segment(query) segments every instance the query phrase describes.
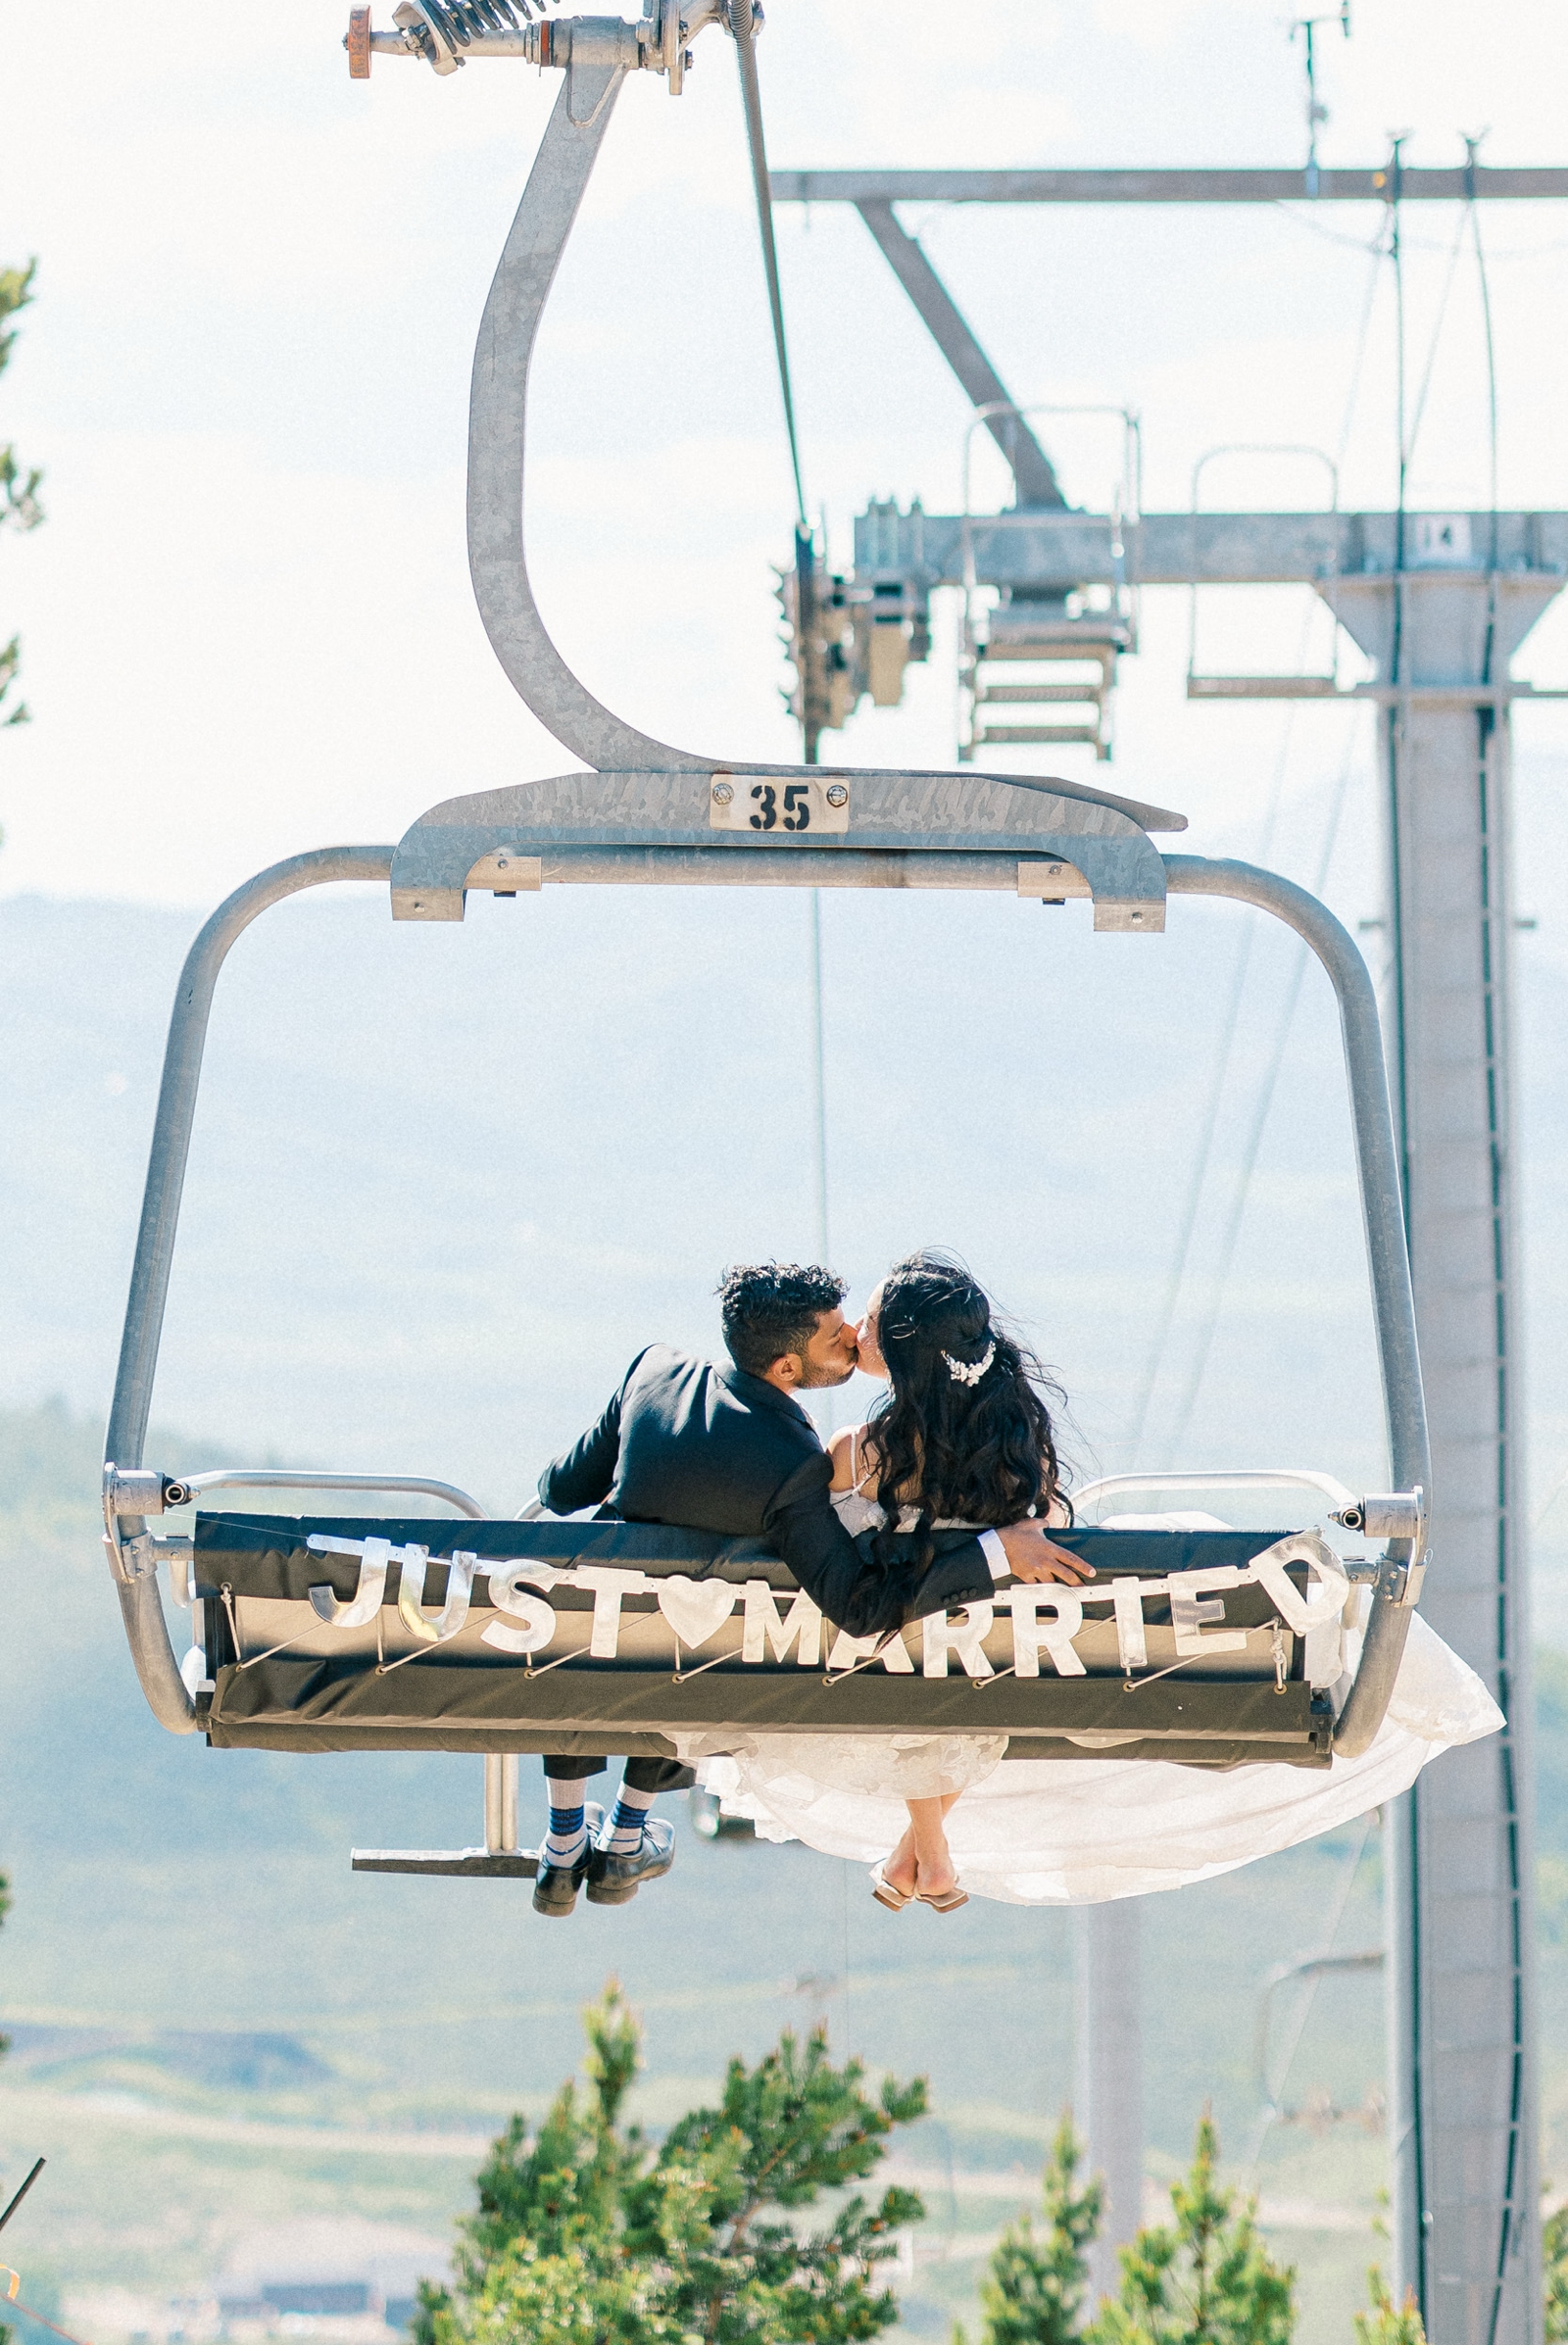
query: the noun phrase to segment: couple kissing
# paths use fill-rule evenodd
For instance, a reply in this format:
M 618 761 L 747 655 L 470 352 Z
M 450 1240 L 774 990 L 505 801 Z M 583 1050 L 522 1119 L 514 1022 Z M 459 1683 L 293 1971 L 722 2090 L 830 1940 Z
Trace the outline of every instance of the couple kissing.
M 658 1343 L 639 1353 L 597 1423 L 539 1478 L 539 1502 L 556 1516 L 581 1512 L 769 1540 L 827 1621 L 854 1637 L 895 1637 L 909 1622 L 988 1597 L 999 1581 L 1081 1583 L 1090 1570 L 1048 1535 L 1069 1521 L 1047 1396 L 1059 1397 L 1040 1363 L 995 1321 L 988 1295 L 955 1256 L 924 1249 L 894 1265 L 854 1322 L 844 1313 L 845 1282 L 828 1268 L 770 1262 L 728 1269 L 718 1289 L 727 1362 L 712 1362 Z M 658 1792 L 689 1784 L 692 1773 L 673 1759 L 630 1759 L 609 1819 L 585 1795 L 607 1760 L 565 1753 L 544 1759 L 551 1819 L 533 1893 L 536 1911 L 569 1915 L 585 1880 L 590 1902 L 623 1904 L 673 1863 L 673 1828 L 647 1813 Z M 858 1738 L 843 1762 L 862 1786 L 906 1802 L 909 1827 L 872 1875 L 873 1895 L 893 1912 L 917 1900 L 945 1913 L 964 1903 L 943 1823 L 956 1798 L 999 1764 L 1006 1736 L 952 1735 Z M 835 1433 L 825 1449 L 798 1393 L 844 1385 L 858 1368 L 888 1387 L 863 1424 Z

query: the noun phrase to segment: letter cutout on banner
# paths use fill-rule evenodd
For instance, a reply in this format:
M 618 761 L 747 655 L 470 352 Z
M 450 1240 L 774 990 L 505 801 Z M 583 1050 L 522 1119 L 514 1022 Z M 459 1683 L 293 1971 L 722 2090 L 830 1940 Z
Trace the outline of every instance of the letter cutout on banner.
M 1146 1584 L 1131 1576 L 1113 1581 L 1111 1591 L 1118 1641 L 1118 1658 L 1121 1669 L 1128 1673 L 1148 1668 L 1146 1625 L 1142 1602 Z
M 1169 1601 L 1177 1654 L 1184 1659 L 1246 1651 L 1246 1631 L 1207 1631 L 1202 1624 L 1224 1620 L 1224 1600 L 1217 1595 L 1204 1597 L 1199 1591 L 1207 1588 L 1235 1588 L 1250 1576 L 1238 1568 L 1227 1566 L 1171 1574 Z
M 797 1644 L 797 1665 L 813 1669 L 819 1663 L 822 1614 L 803 1590 L 797 1593 L 786 1617 L 781 1622 L 774 1592 L 765 1581 L 756 1580 L 746 1583 L 744 1590 L 745 1610 L 742 1654 L 744 1663 L 763 1663 L 769 1643 L 775 1662 L 784 1663 L 792 1644 Z
M 1048 1651 L 1058 1676 L 1086 1676 L 1087 1670 L 1072 1641 L 1084 1625 L 1083 1601 L 1072 1591 L 1037 1584 L 1017 1586 L 1010 1591 L 1014 1673 L 1019 1679 L 1039 1677 L 1039 1654 L 1043 1646 Z M 1037 1616 L 1041 1605 L 1053 1607 L 1054 1617 L 1044 1623 Z
M 449 1560 L 446 1597 L 437 1612 L 427 1611 L 422 1600 L 428 1568 L 428 1551 L 413 1544 L 405 1549 L 401 1566 L 398 1604 L 399 1617 L 412 1635 L 423 1642 L 436 1643 L 456 1636 L 466 1624 L 478 1558 L 473 1552 L 456 1551 Z
M 573 1573 L 573 1583 L 593 1588 L 595 1599 L 589 1653 L 593 1658 L 613 1659 L 617 1655 L 621 1600 L 624 1594 L 649 1588 L 657 1584 L 641 1572 L 605 1566 L 580 1566 Z
M 683 1644 L 692 1648 L 700 1647 L 715 1635 L 732 1613 L 738 1591 L 732 1585 L 717 1581 L 697 1581 L 681 1574 L 658 1579 L 658 1608 Z
M 544 1577 L 525 1561 L 514 1561 L 488 1566 L 489 1592 L 493 1607 L 518 1626 L 509 1627 L 498 1621 L 485 1627 L 480 1641 L 498 1650 L 518 1655 L 532 1654 L 549 1646 L 558 1625 L 556 1612 L 543 1596 L 522 1585 L 530 1578 Z M 550 1572 L 552 1582 L 560 1575 Z
M 1302 1637 L 1339 1622 L 1351 1587 L 1339 1558 L 1314 1534 L 1299 1534 L 1287 1538 L 1251 1559 L 1250 1572 L 1270 1595 L 1287 1627 Z M 1290 1562 L 1304 1562 L 1317 1574 L 1318 1586 L 1316 1592 L 1304 1597 L 1290 1579 L 1286 1566 Z
M 318 1552 L 357 1555 L 360 1559 L 360 1574 L 355 1595 L 347 1601 L 340 1600 L 330 1585 L 314 1586 L 308 1589 L 309 1601 L 317 1616 L 324 1623 L 340 1630 L 361 1627 L 374 1621 L 382 1605 L 389 1561 L 402 1552 L 385 1539 L 374 1538 L 354 1541 L 323 1535 L 311 1535 L 306 1546 Z
M 914 1674 L 913 1665 L 901 1634 L 892 1637 L 878 1653 L 884 1633 L 878 1632 L 862 1637 L 854 1637 L 842 1631 L 834 1642 L 827 1665 L 830 1672 L 851 1669 L 858 1662 L 876 1657 L 890 1674 Z
M 956 1656 L 967 1675 L 984 1679 L 996 1674 L 983 1649 L 983 1639 L 994 1624 L 995 1608 L 991 1602 L 981 1602 L 962 1606 L 963 1620 L 950 1623 L 942 1614 L 928 1615 L 923 1619 L 923 1677 L 945 1679 L 948 1675 L 949 1654 Z

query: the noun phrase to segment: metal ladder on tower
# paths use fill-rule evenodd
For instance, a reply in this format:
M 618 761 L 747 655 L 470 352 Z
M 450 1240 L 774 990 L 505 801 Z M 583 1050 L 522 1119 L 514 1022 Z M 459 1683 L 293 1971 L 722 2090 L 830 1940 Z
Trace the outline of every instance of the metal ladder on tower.
M 1091 746 L 1102 761 L 1112 756 L 1112 717 L 1118 660 L 1137 648 L 1136 597 L 1127 575 L 1124 523 L 1138 513 L 1140 442 L 1137 418 L 1122 409 L 1028 407 L 992 403 L 977 410 L 965 443 L 963 513 L 964 595 L 958 674 L 960 703 L 958 759 L 970 763 L 985 746 L 1035 744 Z M 1112 503 L 1111 586 L 1074 594 L 1035 593 L 1016 585 L 1003 589 L 996 604 L 983 600 L 977 583 L 969 475 L 972 433 L 997 415 L 1116 415 L 1124 434 L 1123 477 Z M 1010 513 L 983 517 L 986 532 L 1028 528 L 1032 510 L 1022 506 Z

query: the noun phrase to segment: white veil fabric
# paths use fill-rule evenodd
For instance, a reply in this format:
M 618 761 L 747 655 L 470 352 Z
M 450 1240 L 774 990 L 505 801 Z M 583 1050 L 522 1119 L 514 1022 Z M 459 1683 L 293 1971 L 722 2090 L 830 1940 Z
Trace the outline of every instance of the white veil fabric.
M 961 1883 L 971 1894 L 1012 1904 L 1075 1905 L 1144 1894 L 1207 1880 L 1348 1823 L 1405 1789 L 1439 1752 L 1494 1734 L 1505 1721 L 1478 1676 L 1416 1615 L 1384 1726 L 1365 1754 L 1316 1770 L 1265 1764 L 1215 1772 L 1153 1760 L 1004 1761 L 993 1745 L 947 1820 L 948 1836 Z M 738 1743 L 725 1756 L 706 1757 L 692 1747 L 701 1783 L 767 1841 L 798 1839 L 826 1854 L 871 1865 L 888 1855 L 907 1825 L 902 1799 L 875 1788 L 874 1737 L 762 1735 Z

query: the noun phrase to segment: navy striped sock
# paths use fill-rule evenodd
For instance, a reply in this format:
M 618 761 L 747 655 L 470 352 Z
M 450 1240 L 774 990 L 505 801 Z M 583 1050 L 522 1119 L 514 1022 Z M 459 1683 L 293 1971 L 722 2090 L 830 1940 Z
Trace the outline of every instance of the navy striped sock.
M 584 1811 L 587 1778 L 573 1779 L 551 1779 L 548 1787 L 550 1823 L 542 1856 L 549 1865 L 564 1869 L 577 1865 L 587 1850 L 588 1838 Z
M 612 1831 L 608 1845 L 609 1854 L 634 1856 L 642 1846 L 645 1817 L 655 1793 L 631 1788 L 623 1781 L 612 1819 Z

